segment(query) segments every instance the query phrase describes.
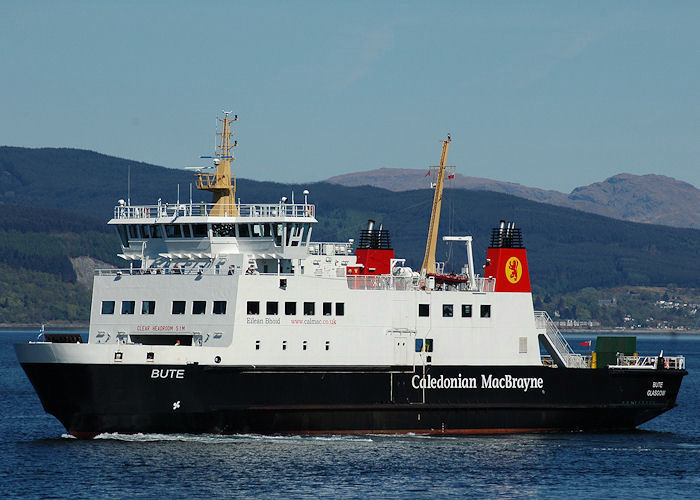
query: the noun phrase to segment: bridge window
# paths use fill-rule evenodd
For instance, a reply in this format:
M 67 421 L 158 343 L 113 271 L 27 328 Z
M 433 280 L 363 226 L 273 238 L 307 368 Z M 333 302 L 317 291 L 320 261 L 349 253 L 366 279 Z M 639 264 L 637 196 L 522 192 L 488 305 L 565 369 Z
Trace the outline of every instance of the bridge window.
M 102 301 L 101 313 L 104 314 L 114 314 L 115 305 L 115 301 Z
M 194 224 L 192 225 L 193 233 L 194 237 L 199 238 L 208 236 L 207 224 Z
M 490 318 L 491 316 L 491 305 L 481 305 L 480 308 L 480 316 L 483 318 Z
M 418 309 L 418 316 L 421 317 L 428 317 L 430 313 L 430 308 L 429 304 L 419 304 Z
M 235 237 L 235 224 L 212 224 L 212 232 L 214 237 Z
M 248 224 L 239 224 L 238 227 L 238 231 L 239 237 L 244 238 L 250 237 L 250 233 L 249 226 Z
M 117 228 L 118 233 L 123 247 L 128 248 L 129 244 L 127 232 L 127 228 L 123 225 L 118 225 Z
M 247 314 L 250 315 L 259 315 L 260 311 L 260 305 L 259 301 L 248 301 L 247 304 Z
M 461 309 L 461 316 L 464 317 L 472 317 L 472 305 L 470 304 L 462 304 Z
M 304 302 L 304 303 L 303 309 L 304 315 L 315 315 L 315 303 L 313 302 Z
M 307 242 L 307 238 L 308 238 L 311 231 L 311 226 L 309 223 L 305 223 L 304 225 L 303 223 L 303 228 L 301 244 L 302 246 L 306 246 Z
M 336 303 L 336 316 L 344 316 L 344 303 Z
M 169 238 L 181 238 L 181 228 L 179 224 L 168 224 L 164 226 L 165 228 L 166 237 Z
M 173 301 L 172 306 L 172 314 L 179 315 L 184 315 L 185 313 L 185 301 Z
M 274 239 L 275 243 L 276 246 L 280 246 L 282 244 L 282 240 L 283 226 L 282 224 L 276 223 L 277 224 L 272 224 L 272 231 L 274 235 Z
M 157 225 L 153 224 L 154 225 L 146 225 L 142 226 L 143 236 L 145 238 L 162 238 L 161 226 Z
M 266 314 L 269 315 L 278 315 L 278 302 L 267 302 L 266 305 Z
M 139 225 L 133 224 L 131 224 L 127 226 L 128 234 L 130 239 L 142 239 L 142 235 L 141 228 Z
M 296 315 L 296 302 L 285 302 L 285 315 Z
M 332 315 L 332 303 L 330 302 L 324 302 L 322 308 L 323 306 L 323 314 L 324 316 L 328 316 Z
M 121 314 L 129 315 L 133 315 L 135 310 L 135 301 L 122 301 Z
M 261 224 L 252 224 L 252 236 L 255 237 L 262 237 L 263 235 L 263 225 Z
M 453 308 L 454 308 L 453 304 L 443 304 L 442 309 L 442 313 L 443 317 L 453 317 Z
M 192 236 L 191 229 L 189 224 L 183 224 L 181 225 L 182 233 L 184 238 L 191 238 Z
M 142 309 L 141 313 L 144 314 L 149 315 L 153 315 L 155 311 L 155 301 L 143 301 L 142 304 Z
M 214 301 L 213 310 L 213 314 L 226 314 L 226 310 L 227 302 L 225 301 Z

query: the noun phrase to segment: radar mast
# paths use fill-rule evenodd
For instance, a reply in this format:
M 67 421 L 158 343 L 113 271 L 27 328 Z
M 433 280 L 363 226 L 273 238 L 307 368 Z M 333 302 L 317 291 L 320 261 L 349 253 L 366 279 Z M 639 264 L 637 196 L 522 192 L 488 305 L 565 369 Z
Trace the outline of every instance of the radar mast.
M 238 115 L 234 115 L 232 119 L 228 117 L 232 112 L 223 110 L 224 118 L 219 120 L 222 124 L 222 131 L 216 134 L 221 137 L 213 160 L 217 171 L 213 174 L 204 174 L 200 172 L 195 174 L 196 180 L 195 184 L 197 189 L 211 191 L 213 195 L 213 206 L 208 214 L 214 216 L 239 216 L 235 198 L 236 190 L 236 180 L 231 174 L 231 163 L 235 158 L 232 153 L 232 148 L 237 146 L 237 141 L 231 142 L 231 138 L 234 134 L 230 127 L 231 123 L 238 120 Z M 202 158 L 213 158 L 207 155 Z

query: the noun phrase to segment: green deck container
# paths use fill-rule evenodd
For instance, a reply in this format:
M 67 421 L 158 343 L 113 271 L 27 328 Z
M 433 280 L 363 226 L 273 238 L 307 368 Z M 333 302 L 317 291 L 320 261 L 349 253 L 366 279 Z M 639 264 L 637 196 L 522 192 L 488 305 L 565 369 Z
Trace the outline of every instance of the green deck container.
M 617 362 L 617 353 L 621 353 L 627 355 L 634 355 L 636 352 L 636 337 L 632 336 L 597 336 L 595 349 L 597 360 L 597 368 L 607 368 L 608 365 L 615 365 Z

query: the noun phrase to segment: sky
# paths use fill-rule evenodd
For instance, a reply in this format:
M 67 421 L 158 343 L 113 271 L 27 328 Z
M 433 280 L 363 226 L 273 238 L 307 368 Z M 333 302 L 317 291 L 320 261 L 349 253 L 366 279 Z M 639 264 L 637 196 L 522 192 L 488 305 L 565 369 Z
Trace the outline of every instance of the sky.
M 439 162 L 441 140 L 452 134 L 448 163 L 456 165 L 457 173 L 567 192 L 622 172 L 665 175 L 700 186 L 700 2 L 616 1 L 302 1 L 66 1 L 1 0 L 0 9 L 0 145 L 31 147 L 74 147 L 173 168 L 202 165 L 199 156 L 213 153 L 216 119 L 224 109 L 240 115 L 234 129 L 239 145 L 233 174 L 243 178 L 301 183 L 317 181 L 341 174 L 386 167 L 422 169 Z

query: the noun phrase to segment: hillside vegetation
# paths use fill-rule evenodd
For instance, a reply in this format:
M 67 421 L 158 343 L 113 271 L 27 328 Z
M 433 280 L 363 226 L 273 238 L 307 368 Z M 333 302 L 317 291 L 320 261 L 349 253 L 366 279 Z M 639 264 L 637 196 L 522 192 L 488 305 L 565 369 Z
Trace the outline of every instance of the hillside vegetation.
M 155 204 L 158 198 L 174 202 L 179 182 L 182 202 L 188 199 L 192 173 L 143 164 L 86 151 L 63 149 L 33 149 L 1 147 L 0 154 L 0 262 L 1 269 L 0 322 L 36 322 L 58 320 L 88 320 L 89 292 L 77 282 L 70 258 L 88 256 L 115 265 L 125 265 L 114 256 L 119 250 L 118 239 L 106 224 L 118 199 L 126 197 L 127 170 L 131 168 L 132 204 Z M 700 262 L 696 256 L 700 243 L 700 231 L 627 222 L 493 192 L 450 189 L 444 195 L 440 235 L 473 235 L 477 273 L 484 261 L 490 232 L 500 219 L 513 220 L 523 231 L 533 283 L 540 299 L 574 293 L 585 288 L 611 288 L 623 286 L 665 286 L 670 283 L 683 288 L 700 288 Z M 398 257 L 406 257 L 408 265 L 417 268 L 422 261 L 432 199 L 431 190 L 395 192 L 369 187 L 348 187 L 326 183 L 287 185 L 238 179 L 238 195 L 243 203 L 274 203 L 294 190 L 298 201 L 304 188 L 311 191 L 310 202 L 316 204 L 318 220 L 312 238 L 319 241 L 343 241 L 356 237 L 370 217 L 389 230 Z M 447 261 L 446 269 L 459 270 L 466 260 L 464 245 L 447 246 L 441 242 L 437 254 L 438 261 Z M 210 200 L 210 193 L 195 191 L 194 201 Z

